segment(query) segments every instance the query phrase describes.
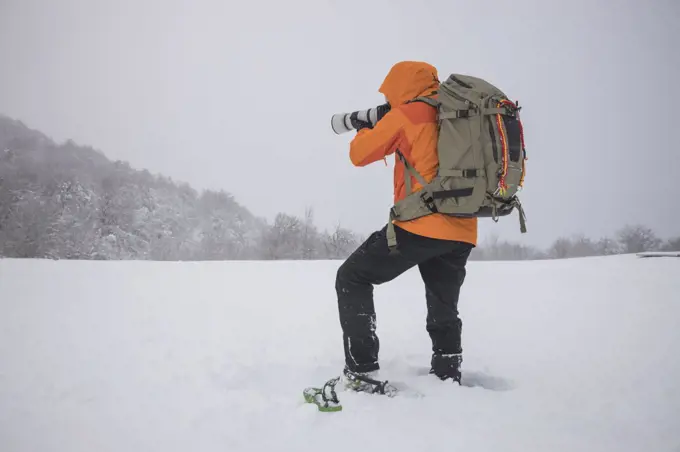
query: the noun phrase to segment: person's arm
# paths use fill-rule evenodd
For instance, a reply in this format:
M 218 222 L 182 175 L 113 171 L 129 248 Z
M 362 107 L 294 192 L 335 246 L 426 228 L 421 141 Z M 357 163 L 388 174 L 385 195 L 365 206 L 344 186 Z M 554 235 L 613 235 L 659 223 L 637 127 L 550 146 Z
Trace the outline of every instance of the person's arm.
M 397 111 L 392 111 L 387 114 L 371 129 L 367 128 L 359 130 L 350 144 L 350 159 L 355 166 L 364 166 L 382 159 L 391 154 L 394 153 L 403 135 L 402 123 L 404 118 L 401 113 Z

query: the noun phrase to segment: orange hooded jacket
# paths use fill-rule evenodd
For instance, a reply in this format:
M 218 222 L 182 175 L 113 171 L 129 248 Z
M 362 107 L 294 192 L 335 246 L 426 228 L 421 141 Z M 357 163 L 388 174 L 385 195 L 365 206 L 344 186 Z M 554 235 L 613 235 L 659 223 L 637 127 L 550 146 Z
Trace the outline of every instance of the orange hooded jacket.
M 399 150 L 406 160 L 429 182 L 435 176 L 438 164 L 437 151 L 438 130 L 436 120 L 436 112 L 434 108 L 422 102 L 406 104 L 405 102 L 419 96 L 435 97 L 439 85 L 437 69 L 431 65 L 423 62 L 404 61 L 394 65 L 389 72 L 379 90 L 390 104 L 391 110 L 372 128 L 359 130 L 350 145 L 350 158 L 353 164 L 360 167 L 383 159 Z M 477 246 L 477 218 L 458 218 L 446 216 L 442 214 L 433 214 L 407 222 L 395 221 L 395 225 L 412 233 L 433 238 L 466 242 Z M 406 197 L 405 176 L 411 177 L 412 190 L 417 191 L 422 188 L 415 178 L 409 174 L 400 160 L 396 157 L 394 169 L 394 203 Z

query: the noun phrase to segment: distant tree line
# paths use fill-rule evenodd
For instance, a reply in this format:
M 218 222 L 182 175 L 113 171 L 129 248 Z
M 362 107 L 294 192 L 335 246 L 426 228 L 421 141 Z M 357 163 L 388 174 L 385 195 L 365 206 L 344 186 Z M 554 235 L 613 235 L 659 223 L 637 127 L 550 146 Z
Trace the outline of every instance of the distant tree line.
M 60 146 L 41 133 L 27 128 L 20 122 L 0 116 L 0 256 L 17 258 L 193 260 L 300 259 L 334 259 L 346 257 L 361 242 L 361 237 L 339 225 L 331 231 L 321 231 L 314 225 L 312 209 L 307 210 L 304 219 L 280 212 L 271 224 L 255 216 L 224 191 L 204 191 L 200 193 L 186 184 L 173 182 L 170 178 L 152 175 L 146 170 L 139 171 L 120 161 L 112 162 L 101 153 L 89 147 L 78 146 L 70 140 Z
M 531 246 L 500 240 L 496 237 L 485 240 L 483 244 L 474 250 L 471 256 L 471 260 L 525 260 L 558 259 L 636 253 L 647 251 L 680 251 L 680 236 L 665 241 L 655 235 L 652 230 L 644 225 L 627 225 L 620 229 L 613 238 L 605 237 L 595 240 L 580 234 L 569 237 L 560 237 L 546 250 L 539 249 Z
M 187 184 L 174 182 L 169 178 L 134 169 L 123 161 L 112 162 L 97 150 L 68 141 L 59 145 L 41 133 L 30 129 L 18 121 L 0 116 L 0 257 L 116 260 L 127 259 L 168 260 L 251 260 L 341 259 L 348 256 L 364 238 L 340 225 L 329 232 L 315 227 L 313 210 L 308 209 L 302 217 L 279 212 L 271 223 L 257 217 L 224 191 L 196 191 Z M 680 237 L 663 242 L 646 226 L 626 226 L 613 238 L 603 238 L 595 241 L 583 236 L 560 238 L 547 250 L 490 238 L 474 250 L 471 260 L 518 260 L 578 257 L 658 250 L 680 250 Z

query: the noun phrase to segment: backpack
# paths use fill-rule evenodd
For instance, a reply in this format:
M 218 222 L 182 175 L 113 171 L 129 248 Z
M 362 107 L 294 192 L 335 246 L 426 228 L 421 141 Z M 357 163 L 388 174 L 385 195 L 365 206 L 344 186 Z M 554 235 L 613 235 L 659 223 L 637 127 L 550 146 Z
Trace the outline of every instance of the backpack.
M 521 234 L 526 232 L 525 214 L 517 195 L 524 183 L 526 154 L 523 129 L 519 116 L 520 105 L 509 100 L 501 90 L 485 80 L 468 75 L 452 74 L 440 86 L 437 99 L 426 97 L 418 97 L 408 102 L 424 102 L 437 109 L 438 135 L 437 151 L 439 162 L 438 170 L 434 178 L 428 183 L 406 160 L 400 152 L 396 153 L 410 175 L 414 177 L 423 188 L 416 192 L 412 192 L 411 176 L 405 178 L 406 196 L 392 207 L 388 224 L 388 244 L 391 250 L 396 249 L 396 240 L 392 220 L 407 221 L 435 213 L 459 217 L 491 217 L 496 223 L 500 217 L 509 215 L 514 209 L 518 210 Z

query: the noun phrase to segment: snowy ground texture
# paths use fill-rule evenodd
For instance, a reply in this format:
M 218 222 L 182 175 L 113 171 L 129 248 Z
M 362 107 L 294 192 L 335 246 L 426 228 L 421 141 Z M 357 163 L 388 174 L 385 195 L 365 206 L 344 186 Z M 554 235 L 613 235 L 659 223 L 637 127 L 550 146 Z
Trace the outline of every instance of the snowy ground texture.
M 65 452 L 406 451 L 680 451 L 680 258 L 644 259 L 626 256 L 535 262 L 471 262 L 460 305 L 464 323 L 464 387 L 439 382 L 427 374 L 431 346 L 424 328 L 425 308 L 423 288 L 416 271 L 375 290 L 384 377 L 402 381 L 425 395 L 419 398 L 340 393 L 344 411 L 324 414 L 302 400 L 302 389 L 338 374 L 342 366 L 342 346 L 333 285 L 338 262 L 198 263 L 89 262 L 0 260 L 0 452 Z

